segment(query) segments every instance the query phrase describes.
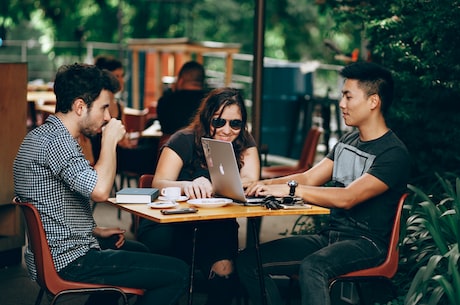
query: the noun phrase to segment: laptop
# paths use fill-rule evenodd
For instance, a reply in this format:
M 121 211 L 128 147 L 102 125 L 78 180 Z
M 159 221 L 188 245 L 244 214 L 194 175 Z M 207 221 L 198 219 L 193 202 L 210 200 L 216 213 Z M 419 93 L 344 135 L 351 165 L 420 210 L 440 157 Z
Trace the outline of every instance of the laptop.
M 245 196 L 232 144 L 233 143 L 224 141 L 207 138 L 202 138 L 201 140 L 214 191 L 217 196 L 229 198 L 236 202 L 243 203 L 247 205 L 260 205 L 265 197 L 247 197 Z

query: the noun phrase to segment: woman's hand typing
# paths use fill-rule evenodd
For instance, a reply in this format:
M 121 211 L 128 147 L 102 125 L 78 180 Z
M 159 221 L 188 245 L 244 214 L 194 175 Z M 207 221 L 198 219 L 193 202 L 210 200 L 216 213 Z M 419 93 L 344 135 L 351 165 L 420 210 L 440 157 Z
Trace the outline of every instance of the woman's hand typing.
M 213 190 L 210 180 L 204 177 L 199 177 L 192 181 L 188 182 L 185 183 L 183 187 L 184 193 L 187 196 L 192 199 L 201 198 L 209 198 L 212 196 Z

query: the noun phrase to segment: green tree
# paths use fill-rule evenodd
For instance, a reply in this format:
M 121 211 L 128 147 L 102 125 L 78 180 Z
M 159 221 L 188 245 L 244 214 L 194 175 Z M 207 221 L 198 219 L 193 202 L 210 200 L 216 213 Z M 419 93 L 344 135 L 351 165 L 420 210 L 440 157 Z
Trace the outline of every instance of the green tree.
M 459 172 L 460 131 L 458 127 L 460 122 L 460 58 L 457 53 L 460 46 L 460 38 L 457 34 L 460 28 L 460 2 L 449 0 L 425 1 L 398 0 L 378 1 L 328 1 L 326 5 L 331 11 L 338 25 L 352 22 L 362 28 L 372 54 L 372 60 L 381 63 L 394 71 L 397 85 L 393 111 L 389 119 L 390 123 L 407 145 L 412 156 L 414 183 L 424 183 L 422 177 L 432 179 L 434 172 Z
M 31 12 L 35 9 L 33 5 L 34 0 L 3 0 L 0 4 L 0 38 L 7 39 L 9 30 L 13 27 L 17 25 L 23 20 L 30 20 Z

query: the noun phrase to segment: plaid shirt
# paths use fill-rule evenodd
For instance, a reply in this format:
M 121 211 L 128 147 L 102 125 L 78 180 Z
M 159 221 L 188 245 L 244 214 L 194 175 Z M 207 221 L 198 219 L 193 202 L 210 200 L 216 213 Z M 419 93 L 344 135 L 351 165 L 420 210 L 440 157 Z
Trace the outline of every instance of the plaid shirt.
M 28 133 L 20 147 L 13 165 L 15 193 L 22 202 L 30 202 L 36 206 L 40 214 L 57 272 L 65 267 L 71 262 L 84 255 L 91 248 L 99 248 L 99 244 L 92 233 L 95 223 L 90 204 L 90 196 L 97 182 L 97 174 L 83 155 L 81 147 L 58 118 L 54 116 L 50 116 L 45 123 Z M 36 279 L 36 271 L 32 252 L 27 247 L 25 257 L 31 279 Z

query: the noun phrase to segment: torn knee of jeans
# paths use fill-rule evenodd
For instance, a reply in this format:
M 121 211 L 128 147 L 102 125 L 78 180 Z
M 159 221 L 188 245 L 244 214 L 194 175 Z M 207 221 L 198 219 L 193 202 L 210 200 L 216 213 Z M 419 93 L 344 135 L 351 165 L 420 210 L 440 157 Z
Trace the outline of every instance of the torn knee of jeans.
M 214 263 L 210 271 L 209 278 L 210 279 L 214 278 L 215 275 L 222 277 L 228 278 L 228 277 L 233 271 L 233 265 L 232 261 L 228 260 L 221 260 Z

